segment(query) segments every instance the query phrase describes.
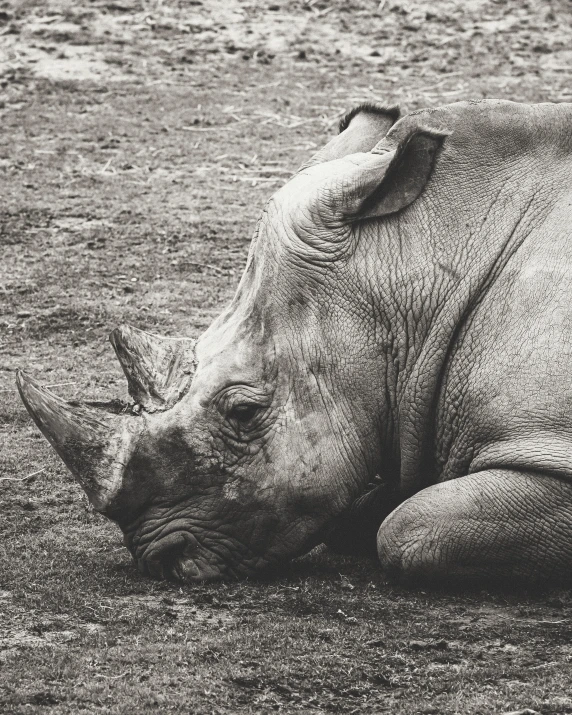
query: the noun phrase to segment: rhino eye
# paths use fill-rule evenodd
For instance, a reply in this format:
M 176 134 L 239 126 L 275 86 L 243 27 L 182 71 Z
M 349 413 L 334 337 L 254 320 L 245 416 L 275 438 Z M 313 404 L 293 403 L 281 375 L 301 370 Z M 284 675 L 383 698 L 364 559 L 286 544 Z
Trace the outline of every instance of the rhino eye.
M 245 423 L 248 422 L 254 418 L 260 408 L 258 405 L 250 404 L 238 404 L 230 410 L 228 417 L 241 423 Z

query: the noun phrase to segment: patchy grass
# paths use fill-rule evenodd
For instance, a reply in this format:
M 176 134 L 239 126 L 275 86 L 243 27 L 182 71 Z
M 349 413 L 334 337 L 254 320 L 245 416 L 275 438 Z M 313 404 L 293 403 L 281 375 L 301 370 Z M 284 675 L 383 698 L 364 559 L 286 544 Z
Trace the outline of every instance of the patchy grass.
M 387 584 L 375 563 L 333 556 L 320 548 L 270 581 L 181 588 L 139 577 L 113 526 L 89 510 L 83 496 L 26 415 L 14 389 L 14 370 L 23 365 L 64 398 L 124 396 L 125 383 L 105 338 L 122 321 L 170 335 L 195 335 L 206 327 L 232 295 L 242 269 L 256 217 L 267 196 L 332 133 L 343 110 L 364 99 L 401 104 L 405 110 L 487 95 L 534 102 L 568 99 L 571 35 L 567 2 L 555 0 L 549 5 L 504 1 L 381 3 L 359 0 L 281 0 L 277 3 L 140 1 L 88 3 L 51 0 L 47 2 L 3 2 L 0 13 L 4 57 L 0 65 L 2 133 L 0 137 L 0 567 L 0 712 L 194 712 L 499 713 L 529 707 L 545 714 L 571 713 L 572 601 L 568 593 L 410 592 Z

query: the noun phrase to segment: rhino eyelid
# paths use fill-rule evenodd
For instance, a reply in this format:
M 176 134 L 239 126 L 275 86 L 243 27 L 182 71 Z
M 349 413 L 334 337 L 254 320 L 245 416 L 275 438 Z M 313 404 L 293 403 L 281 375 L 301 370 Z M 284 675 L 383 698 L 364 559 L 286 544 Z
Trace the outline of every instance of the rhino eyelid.
M 256 403 L 240 403 L 230 408 L 227 414 L 227 419 L 236 420 L 245 423 L 251 421 L 262 408 L 263 410 L 263 406 Z
M 215 401 L 219 410 L 225 417 L 229 417 L 233 411 L 242 409 L 251 408 L 258 410 L 267 408 L 270 404 L 270 400 L 269 396 L 242 385 L 241 389 L 233 390 L 228 390 L 219 395 Z
M 260 411 L 265 409 L 269 406 L 268 402 L 247 398 L 242 396 L 238 399 L 229 400 L 224 407 L 225 416 L 228 418 L 236 417 L 245 421 L 247 421 L 246 416 L 247 413 L 252 413 L 253 416 Z

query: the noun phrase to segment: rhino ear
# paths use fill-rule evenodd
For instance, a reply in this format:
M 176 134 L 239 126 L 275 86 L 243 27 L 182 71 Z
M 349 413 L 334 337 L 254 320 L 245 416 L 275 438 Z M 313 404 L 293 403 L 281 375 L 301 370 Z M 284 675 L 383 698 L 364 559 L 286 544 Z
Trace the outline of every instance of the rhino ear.
M 436 155 L 447 133 L 419 127 L 414 130 L 397 142 L 392 141 L 389 137 L 378 144 L 371 152 L 348 157 L 351 166 L 332 191 L 325 192 L 325 196 L 330 196 L 331 210 L 339 220 L 345 223 L 368 218 L 385 216 L 401 210 L 413 202 L 421 194 L 429 179 L 435 160 Z
M 400 116 L 400 110 L 398 106 L 385 106 L 372 103 L 366 103 L 358 106 L 346 113 L 339 123 L 339 133 L 308 161 L 302 166 L 300 170 L 325 162 L 341 158 L 350 154 L 371 151 L 387 133 Z

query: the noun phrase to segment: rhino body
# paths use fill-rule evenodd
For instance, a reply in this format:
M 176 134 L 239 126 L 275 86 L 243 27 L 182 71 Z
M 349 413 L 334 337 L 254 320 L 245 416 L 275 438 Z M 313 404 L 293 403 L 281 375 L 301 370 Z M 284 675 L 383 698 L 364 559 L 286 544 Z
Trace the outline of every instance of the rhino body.
M 297 555 L 324 541 L 344 550 L 376 548 L 383 568 L 403 577 L 442 579 L 522 578 L 528 581 L 569 578 L 572 560 L 572 104 L 522 105 L 494 100 L 460 103 L 398 117 L 396 109 L 365 105 L 347 115 L 337 136 L 270 199 L 258 223 L 244 274 L 232 303 L 198 341 L 164 340 L 127 327 L 114 332 L 112 339 L 136 403 L 129 414 L 64 403 L 24 375 L 18 379 L 22 397 L 34 419 L 87 492 L 95 507 L 119 524 L 139 568 L 153 575 L 189 581 L 249 575 Z

